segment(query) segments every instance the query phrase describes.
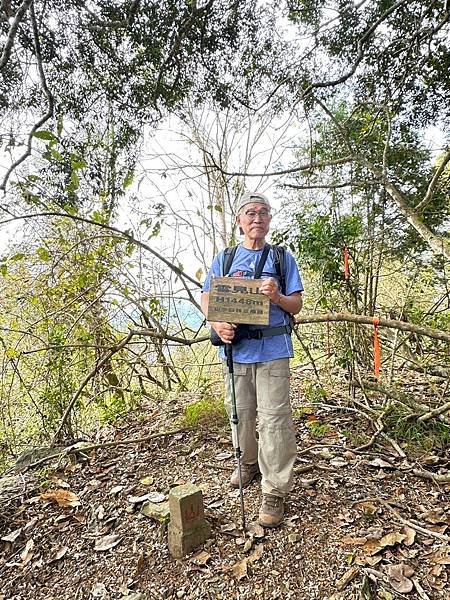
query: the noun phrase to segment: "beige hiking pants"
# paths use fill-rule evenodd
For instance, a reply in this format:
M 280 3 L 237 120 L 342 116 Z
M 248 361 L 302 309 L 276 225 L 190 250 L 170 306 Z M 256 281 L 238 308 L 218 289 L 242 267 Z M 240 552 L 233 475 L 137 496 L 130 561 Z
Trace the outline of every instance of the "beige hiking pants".
M 262 477 L 262 492 L 284 497 L 291 489 L 293 484 L 293 469 L 296 456 L 296 443 L 289 397 L 290 381 L 289 358 L 271 361 L 250 364 L 234 363 L 234 379 L 237 410 L 239 443 L 242 454 L 241 459 L 243 463 L 252 464 L 258 462 Z M 224 365 L 226 393 L 225 407 L 230 418 L 232 405 L 230 376 L 226 364 Z M 258 418 L 258 435 L 256 435 L 256 422 Z

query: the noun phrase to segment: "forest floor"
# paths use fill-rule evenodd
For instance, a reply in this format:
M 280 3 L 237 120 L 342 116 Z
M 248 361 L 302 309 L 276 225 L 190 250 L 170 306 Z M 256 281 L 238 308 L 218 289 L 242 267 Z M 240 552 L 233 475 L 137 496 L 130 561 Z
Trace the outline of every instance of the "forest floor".
M 449 483 L 441 484 L 413 475 L 411 462 L 401 458 L 388 443 L 355 452 L 347 432 L 368 429 L 357 414 L 327 407 L 299 411 L 299 400 L 293 399 L 299 453 L 294 488 L 286 505 L 286 518 L 277 530 L 254 529 L 246 544 L 242 534 L 238 491 L 230 489 L 228 479 L 235 465 L 227 427 L 205 426 L 160 437 L 149 442 L 101 448 L 71 460 L 51 461 L 14 475 L 15 486 L 6 503 L 0 499 L 0 600 L 99 600 L 214 599 L 329 599 L 389 600 L 399 598 L 441 600 L 449 599 L 450 531 Z M 212 536 L 200 549 L 182 560 L 174 560 L 168 551 L 166 527 L 142 514 L 140 497 L 164 499 L 172 486 L 190 482 L 202 488 L 206 517 L 212 528 Z M 181 394 L 159 407 L 154 403 L 136 417 L 101 430 L 101 442 L 113 442 L 171 429 L 193 395 Z M 256 522 L 261 498 L 258 481 L 244 491 L 247 523 Z M 449 458 L 444 452 L 423 453 L 419 461 L 435 471 L 448 470 Z M 61 507 L 49 493 L 57 490 L 68 492 Z

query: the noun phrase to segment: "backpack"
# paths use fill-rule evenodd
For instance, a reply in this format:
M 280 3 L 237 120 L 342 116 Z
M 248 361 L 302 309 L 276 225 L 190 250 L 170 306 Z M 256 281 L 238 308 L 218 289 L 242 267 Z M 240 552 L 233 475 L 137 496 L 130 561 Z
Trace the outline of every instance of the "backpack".
M 267 255 L 271 248 L 273 251 L 273 258 L 277 276 L 280 283 L 280 292 L 284 295 L 286 291 L 285 262 L 285 249 L 283 246 L 266 244 L 265 249 L 268 248 L 266 252 L 262 254 L 260 262 L 257 269 L 260 273 L 255 273 L 255 278 L 259 278 L 263 269 Z M 225 276 L 229 274 L 238 246 L 224 248 L 224 252 L 222 268 L 222 275 Z

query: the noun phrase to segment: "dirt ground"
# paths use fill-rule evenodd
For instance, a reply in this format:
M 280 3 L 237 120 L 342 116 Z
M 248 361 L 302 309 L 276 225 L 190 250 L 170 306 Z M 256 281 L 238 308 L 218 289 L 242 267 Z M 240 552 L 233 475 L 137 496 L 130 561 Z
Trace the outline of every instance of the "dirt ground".
M 299 450 L 294 489 L 287 502 L 285 520 L 278 529 L 262 531 L 255 526 L 252 534 L 242 535 L 238 492 L 229 487 L 228 479 L 235 465 L 227 427 L 204 427 L 160 437 L 148 443 L 102 448 L 69 460 L 51 461 L 14 476 L 14 491 L 0 505 L 0 600 L 57 600 L 108 599 L 141 600 L 191 598 L 231 600 L 257 598 L 270 598 L 390 600 L 396 598 L 442 600 L 450 598 L 449 568 L 450 562 L 450 484 L 440 484 L 413 475 L 411 463 L 400 458 L 388 444 L 380 449 L 354 452 L 341 431 L 355 424 L 356 415 L 324 407 L 311 414 L 296 414 L 295 423 Z M 172 486 L 190 482 L 199 486 L 203 493 L 206 517 L 212 528 L 212 536 L 200 549 L 182 560 L 174 560 L 168 552 L 166 527 L 142 514 L 140 496 L 165 500 Z M 174 419 L 193 397 L 181 394 L 164 413 L 154 404 L 134 419 L 102 431 L 101 441 L 120 441 L 174 428 Z M 261 498 L 258 481 L 245 490 L 245 509 L 249 525 L 256 521 Z M 436 472 L 448 472 L 448 454 L 421 457 Z M 328 425 L 326 435 L 317 440 L 307 423 L 317 418 Z M 63 489 L 67 506 L 60 506 L 48 493 Z

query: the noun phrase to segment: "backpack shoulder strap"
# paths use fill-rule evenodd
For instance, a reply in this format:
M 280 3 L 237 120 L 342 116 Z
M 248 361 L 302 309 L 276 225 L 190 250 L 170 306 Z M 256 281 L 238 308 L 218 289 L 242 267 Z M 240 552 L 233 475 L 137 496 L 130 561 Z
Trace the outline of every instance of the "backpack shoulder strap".
M 276 270 L 276 272 L 280 282 L 281 293 L 285 295 L 286 289 L 285 262 L 285 247 L 277 245 L 272 245 L 274 265 Z
M 282 288 L 282 293 L 284 293 L 285 284 L 284 267 L 284 248 L 281 246 L 271 246 L 267 243 L 264 248 L 254 274 L 254 278 L 258 279 L 261 275 L 270 249 L 273 249 L 275 266 Z M 222 276 L 226 276 L 230 271 L 232 263 L 237 251 L 238 246 L 225 248 L 223 256 L 222 271 Z
M 234 257 L 236 253 L 238 246 L 233 246 L 235 247 L 229 247 L 225 248 L 223 256 L 222 269 L 222 276 L 227 276 L 230 271 Z
M 254 276 L 255 280 L 260 278 L 268 255 L 271 247 L 269 244 L 265 244 L 264 248 L 258 263 L 255 270 Z

